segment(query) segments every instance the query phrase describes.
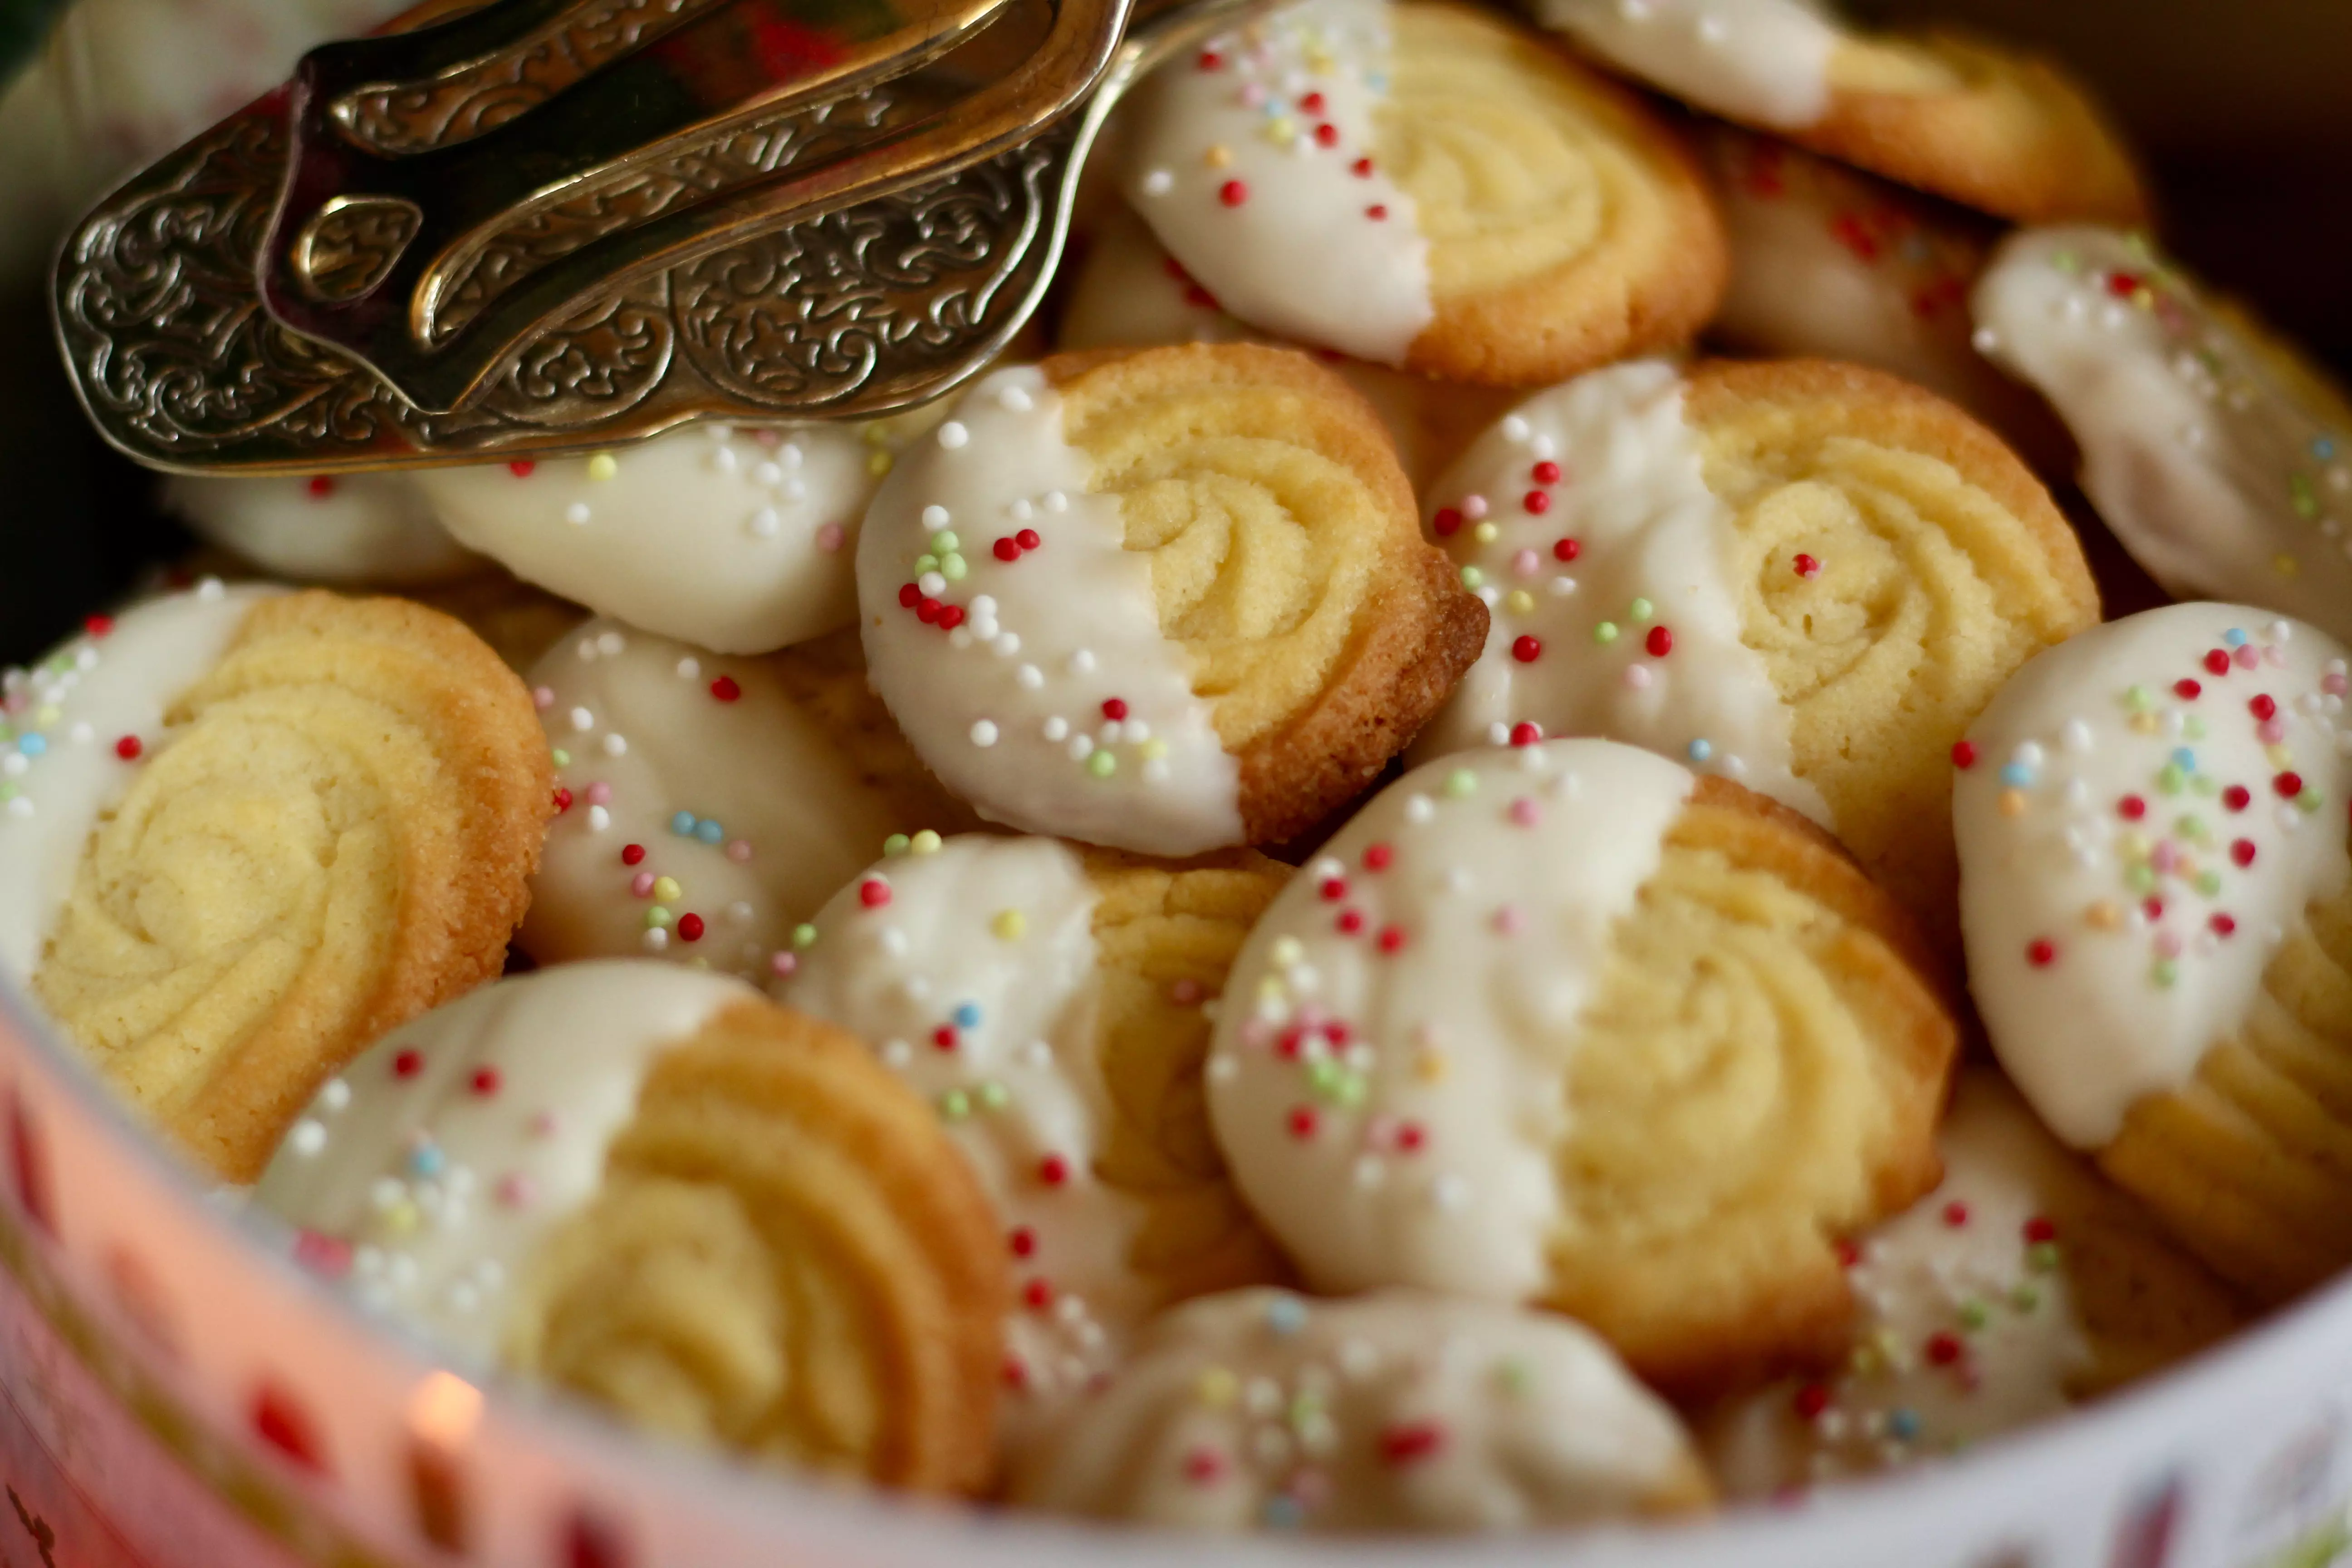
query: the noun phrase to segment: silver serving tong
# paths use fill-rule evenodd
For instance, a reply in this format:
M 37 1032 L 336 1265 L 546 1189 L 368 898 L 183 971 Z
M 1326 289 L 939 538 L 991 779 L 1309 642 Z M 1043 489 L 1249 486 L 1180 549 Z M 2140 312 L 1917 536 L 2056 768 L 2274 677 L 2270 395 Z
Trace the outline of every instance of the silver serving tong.
M 1082 160 L 1119 93 L 1151 65 L 1262 8 L 1267 0 L 501 0 L 464 11 L 437 0 L 379 36 L 313 50 L 295 79 L 121 185 L 75 228 L 53 279 L 58 332 L 78 394 L 106 438 L 142 464 L 184 471 L 310 472 L 502 458 L 610 447 L 702 417 L 745 421 L 877 416 L 942 395 L 998 353 L 1035 308 L 1060 251 Z

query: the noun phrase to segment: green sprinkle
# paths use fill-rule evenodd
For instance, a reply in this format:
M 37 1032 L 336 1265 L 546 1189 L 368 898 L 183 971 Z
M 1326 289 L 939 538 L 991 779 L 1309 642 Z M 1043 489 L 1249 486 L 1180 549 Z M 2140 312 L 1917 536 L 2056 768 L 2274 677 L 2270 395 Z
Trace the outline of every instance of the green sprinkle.
M 646 919 L 646 928 L 668 930 L 674 923 L 674 915 L 666 906 L 655 905 L 647 910 Z
M 979 1085 L 976 1091 L 977 1099 L 983 1107 L 992 1110 L 1000 1110 L 1009 1103 L 1011 1096 L 1009 1091 L 1002 1082 L 993 1079 L 984 1081 Z
M 2210 774 L 2200 773 L 2192 779 L 2189 786 L 2192 793 L 2202 796 L 2210 797 L 2218 795 L 2221 786 L 2216 779 Z
M 2207 722 L 2200 717 L 2190 715 L 2184 720 L 2183 732 L 2185 739 L 2192 742 L 2201 741 L 2207 737 L 2209 731 Z
M 1327 1058 L 1314 1061 L 1307 1069 L 1307 1077 L 1311 1089 L 1319 1095 L 1329 1097 L 1335 1092 L 1344 1072 L 1339 1064 Z
M 2062 250 L 2053 254 L 2051 259 L 2053 269 L 2063 275 L 2070 276 L 2078 275 L 2082 269 L 2082 264 L 2078 256 L 2070 250 Z
M 4 721 L 0 721 L 0 742 L 9 742 L 15 738 L 16 732 L 12 726 Z
M 1361 1105 L 1367 1097 L 1368 1086 L 1366 1079 L 1361 1074 L 1349 1073 L 1342 1077 L 1336 1088 L 1333 1098 L 1339 1106 L 1345 1109 L 1353 1109 Z
M 941 531 L 931 536 L 930 546 L 932 551 L 941 557 L 960 550 L 960 537 L 951 531 Z
M 1655 612 L 1653 604 L 1647 598 L 1638 597 L 1632 601 L 1628 607 L 1628 617 L 1636 624 L 1647 623 Z
M 2144 894 L 2153 890 L 2157 884 L 2158 879 L 2152 867 L 2143 861 L 2133 865 L 2126 871 L 2126 880 L 2134 890 Z
M 959 553 L 949 553 L 941 559 L 940 569 L 942 576 L 950 582 L 961 581 L 966 576 L 968 569 L 965 558 Z
M 884 840 L 883 850 L 884 858 L 897 858 L 907 853 L 910 844 L 908 835 L 895 832 Z
M 1990 1321 L 1990 1311 L 1983 1302 L 1974 1300 L 1970 1300 L 1960 1303 L 1958 1310 L 1958 1316 L 1963 1327 L 1972 1331 L 1982 1330 Z
M 2206 827 L 2200 818 L 2193 815 L 2185 815 L 2175 821 L 2174 830 L 2177 835 L 2193 843 L 2201 843 L 2206 840 L 2207 833 Z
M 572 763 L 572 757 L 568 751 L 562 749 L 555 749 L 551 752 L 551 759 L 554 766 L 558 768 L 567 767 Z
M 1115 773 L 1118 764 L 1116 756 L 1108 749 L 1097 749 L 1089 755 L 1085 765 L 1090 774 L 1098 779 L 1108 778 Z
M 939 558 L 936 554 L 927 552 L 918 557 L 915 563 L 915 574 L 919 576 L 924 574 L 937 569 L 940 563 Z
M 1476 566 L 1464 566 L 1460 572 L 1460 579 L 1463 586 L 1466 589 L 1475 591 L 1485 584 L 1485 574 Z
M 2320 509 L 2318 501 L 2309 479 L 2305 475 L 2298 473 L 2290 478 L 2290 489 L 2292 507 L 2297 516 L 2304 521 L 2315 521 Z
M 2156 782 L 2158 789 L 2166 795 L 2178 795 L 2187 784 L 2189 774 L 2176 763 L 2168 763 L 2158 773 Z
M 1596 642 L 1604 646 L 1612 643 L 1619 636 L 1619 629 L 1613 622 L 1602 621 L 1595 626 L 1593 636 Z
M 2147 687 L 2137 684 L 2128 688 L 2125 695 L 2126 705 L 2132 712 L 2142 712 L 2151 710 L 2156 700 Z
M 2210 870 L 2200 871 L 2195 880 L 2195 886 L 2201 894 L 2208 898 L 2218 896 L 2221 887 L 2221 879 L 2218 873 Z
M 2042 1300 L 2040 1292 L 2031 1284 L 2021 1283 L 2011 1291 L 2009 1300 L 2012 1309 L 2019 1313 L 2030 1313 L 2038 1308 Z
M 2033 1273 L 2045 1274 L 2053 1272 L 2058 1268 L 2060 1260 L 2059 1249 L 2056 1242 L 2040 1242 L 2030 1245 L 2026 1252 L 2027 1266 Z
M 2295 803 L 2298 809 L 2307 815 L 2317 812 L 2323 804 L 2319 792 L 2306 788 L 2295 796 Z
M 971 1114 L 971 1101 L 965 1091 L 960 1089 L 947 1090 L 940 1099 L 940 1112 L 950 1121 L 961 1121 Z
M 2158 959 L 2152 967 L 2151 977 L 2158 986 L 2168 988 L 2177 982 L 2178 971 L 2176 961 L 2168 959 Z
M 1531 1370 L 1526 1361 L 1517 1357 L 1507 1357 L 1496 1363 L 1494 1369 L 1494 1379 L 1503 1391 L 1515 1396 L 1524 1395 L 1532 1384 Z
M 20 789 L 16 784 L 0 782 L 0 803 L 11 802 L 19 796 Z
M 796 950 L 804 950 L 814 945 L 818 937 L 818 928 L 811 923 L 801 923 L 793 929 L 791 939 L 793 947 Z
M 1321 1402 L 1312 1394 L 1302 1393 L 1293 1398 L 1288 1407 L 1287 1419 L 1294 1429 L 1302 1429 L 1313 1424 L 1322 1414 Z
M 1457 769 L 1450 772 L 1444 784 L 1444 793 L 1450 797 L 1462 798 L 1475 794 L 1478 786 L 1477 776 L 1467 769 Z

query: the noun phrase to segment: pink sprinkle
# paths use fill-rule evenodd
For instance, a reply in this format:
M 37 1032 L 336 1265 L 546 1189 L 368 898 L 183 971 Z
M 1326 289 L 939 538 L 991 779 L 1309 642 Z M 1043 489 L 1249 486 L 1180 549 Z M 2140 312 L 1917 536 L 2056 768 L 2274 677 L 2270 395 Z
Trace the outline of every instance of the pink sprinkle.
M 552 1111 L 543 1110 L 534 1114 L 529 1124 L 530 1131 L 535 1136 L 543 1138 L 552 1136 L 558 1131 L 560 1125 L 558 1118 Z
M 1509 818 L 1516 825 L 1522 827 L 1535 827 L 1541 819 L 1540 809 L 1537 802 L 1530 797 L 1522 796 L 1513 801 L 1508 810 Z
M 2324 693 L 2328 695 L 2344 696 L 2352 687 L 2352 678 L 2345 674 L 2331 673 L 2323 677 L 2321 686 Z
M 2150 851 L 2150 862 L 2155 870 L 2161 874 L 2168 874 L 2174 869 L 2178 862 L 2178 851 L 2173 842 L 2168 839 L 2158 843 Z
M 2260 661 L 2260 651 L 2250 643 L 2237 647 L 2233 656 L 2236 663 L 2241 668 L 2254 668 Z
M 1461 501 L 1459 509 L 1465 519 L 1474 522 L 1482 520 L 1488 514 L 1489 503 L 1482 494 L 1473 494 L 1465 497 Z
M 747 863 L 752 858 L 752 848 L 747 840 L 737 839 L 731 842 L 727 847 L 725 852 L 730 861 L 740 864 Z
M 2285 739 L 2285 725 L 2283 720 L 2273 719 L 2263 722 L 2258 726 L 2258 736 L 2265 744 L 2278 744 Z
M 1515 553 L 1512 559 L 1512 568 L 1516 574 L 1524 577 L 1532 577 L 1541 570 L 1540 558 L 1537 552 L 1530 548 L 1523 548 Z
M 2179 957 L 2182 943 L 2178 934 L 2169 931 L 2158 933 L 2153 945 L 2159 957 L 2170 959 Z
M 1244 84 L 1238 93 L 1243 106 L 1253 109 L 1262 108 L 1265 100 L 1266 93 L 1264 85 L 1254 80 Z
M 1630 665 L 1623 670 L 1622 680 L 1627 689 L 1637 690 L 1646 690 L 1652 683 L 1652 671 L 1646 665 Z
M 1517 934 L 1523 928 L 1524 917 L 1517 906 L 1506 904 L 1498 908 L 1493 917 L 1493 926 L 1497 932 L 1506 936 Z
M 590 805 L 604 805 L 610 803 L 613 793 L 609 784 L 602 781 L 590 784 L 585 793 L 585 798 Z
M 554 694 L 550 687 L 541 686 L 534 689 L 531 695 L 535 709 L 542 711 L 551 708 L 554 701 Z
M 823 552 L 831 553 L 838 552 L 845 539 L 845 531 L 839 522 L 829 522 L 819 529 L 814 536 L 815 546 Z
M 512 1208 L 521 1208 L 529 1206 L 536 1197 L 535 1184 L 529 1176 L 521 1173 L 509 1173 L 500 1177 L 495 1190 L 496 1200 L 502 1205 Z
M 652 872 L 641 871 L 634 876 L 631 882 L 631 890 L 634 895 L 640 898 L 650 897 L 656 879 Z
M 788 951 L 778 951 L 772 955 L 769 965 L 772 974 L 779 977 L 788 977 L 796 973 L 798 963 L 797 954 Z

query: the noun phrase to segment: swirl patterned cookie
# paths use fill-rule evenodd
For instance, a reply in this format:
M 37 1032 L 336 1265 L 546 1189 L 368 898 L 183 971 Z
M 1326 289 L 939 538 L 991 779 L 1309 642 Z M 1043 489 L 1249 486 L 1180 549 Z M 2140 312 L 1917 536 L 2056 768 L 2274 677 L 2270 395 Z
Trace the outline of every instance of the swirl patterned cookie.
M 1409 773 L 1360 812 L 1270 907 L 1235 963 L 1206 1073 L 1213 1125 L 1244 1197 L 1318 1290 L 1340 1294 L 1393 1284 L 1554 1308 L 1595 1328 L 1644 1377 L 1682 1393 L 1714 1391 L 1765 1367 L 1839 1352 L 1853 1303 L 1836 1247 L 1935 1184 L 1933 1131 L 1958 1039 L 1924 947 L 1903 911 L 1804 819 L 1737 785 L 1617 742 L 1586 739 L 1465 753 Z
M 1283 337 L 1444 380 L 1538 386 L 1624 355 L 1686 342 L 1712 310 L 1725 281 L 1723 239 L 1699 174 L 1674 133 L 1636 100 L 1491 12 L 1423 0 L 1306 0 L 1155 74 L 1129 110 L 1126 191 L 1173 257 L 1241 319 Z
M 1954 858 L 1948 838 L 1931 829 L 1949 800 L 1949 749 L 2009 676 L 2034 654 L 2097 622 L 2099 600 L 2076 538 L 2037 480 L 1998 439 L 1940 399 L 1875 372 L 1814 362 L 1705 364 L 1687 372 L 1648 361 L 1610 369 L 1531 398 L 1479 441 L 1433 493 L 1429 523 L 1495 611 L 1484 654 L 1416 746 L 1415 758 L 1548 735 L 1591 733 L 1636 743 L 1758 789 L 1830 827 L 1937 938 L 1955 932 Z
M 1706 1507 L 1714 1490 L 1678 1419 L 1587 1330 L 1556 1315 L 1398 1289 L 1343 1301 L 1321 1301 L 1262 1289 L 1195 1301 L 1156 1321 L 1132 1359 L 1015 1472 L 1015 1500 L 1057 1511 L 1202 1530 L 1497 1531 L 1687 1513 Z
M 299 478 L 230 478 L 172 477 L 163 486 L 160 503 L 203 539 L 278 577 L 321 584 L 407 586 L 444 582 L 480 569 L 485 563 L 449 536 L 410 477 L 394 472 Z
M 1865 34 L 1813 0 L 1542 0 L 1538 16 L 1608 64 L 1712 114 L 1764 130 L 1880 175 L 2004 218 L 2031 224 L 2072 219 L 2129 223 L 2144 218 L 2147 200 L 2126 143 L 2084 89 L 2046 58 L 1950 30 Z
M 528 581 L 627 624 L 731 654 L 769 651 L 850 624 L 856 616 L 852 565 L 863 508 L 893 459 L 896 426 L 879 423 L 754 429 L 715 425 L 678 431 L 613 454 L 418 470 L 410 479 L 451 535 Z
M 575 630 L 541 658 L 528 676 L 557 768 L 557 807 L 520 942 L 541 963 L 654 953 L 758 979 L 790 959 L 794 931 L 887 844 L 905 845 L 908 833 L 973 826 L 970 813 L 939 789 L 866 689 L 854 635 L 840 634 L 761 658 L 730 658 L 598 618 Z
M 1475 654 L 1486 614 L 1419 535 L 1409 485 L 1373 413 L 1334 375 L 1297 353 L 1229 343 L 1067 356 L 991 374 L 959 399 L 949 420 L 903 458 L 869 509 L 857 562 L 864 640 L 874 685 L 927 765 L 986 819 L 1145 853 L 1181 856 L 1243 843 L 1276 843 L 1309 828 L 1363 788 L 1418 730 Z
M 336 1066 L 391 1027 L 499 973 L 553 805 L 546 751 L 521 683 L 477 638 L 447 618 L 406 602 L 205 584 L 104 620 L 9 686 L 8 805 L 0 819 L 0 959 L 114 1083 L 215 1174 L 249 1180 L 300 1104 Z
M 2083 489 L 2131 555 L 2173 595 L 2242 602 L 2305 619 L 2339 637 L 2352 638 L 2352 402 L 2322 371 L 2258 321 L 2171 264 L 2141 237 L 2080 226 L 2021 233 L 2002 246 L 1972 297 L 1981 349 L 2052 401 L 2081 446 Z
M 1006 1270 L 985 1196 L 930 1114 L 842 1033 L 771 1005 L 741 982 L 647 962 L 596 962 L 563 966 L 487 986 L 382 1040 L 323 1089 L 264 1173 L 256 1199 L 300 1228 L 297 1258 L 421 1328 L 471 1365 L 499 1364 L 570 1387 L 637 1425 L 698 1445 L 923 1491 L 974 1491 L 988 1480 Z
M 851 1030 L 935 1109 L 993 1198 L 1022 1299 L 1007 1330 L 1005 1434 L 1016 1448 L 1034 1435 L 1040 1419 L 1115 1366 L 1143 1320 L 1172 1300 L 1286 1276 L 1284 1263 L 1235 1196 L 1208 1131 L 1200 1084 L 1213 1008 L 1250 925 L 1284 884 L 1287 869 L 1246 851 L 1174 867 L 1045 839 L 970 836 L 908 848 L 862 875 L 822 910 L 772 994 L 789 1005 Z
M 2152 1215 L 2056 1142 L 1997 1071 L 1980 1066 L 1962 1071 L 1937 1141 L 1945 1179 L 1913 1208 L 1861 1237 L 1846 1253 L 1848 1277 L 1862 1307 L 1843 1363 L 1824 1376 L 1788 1379 L 1724 1405 L 1700 1426 L 1716 1477 L 1730 1495 L 1752 1499 L 1958 1451 L 2057 1415 L 2174 1363 L 2233 1331 L 2246 1313 L 2229 1290 L 2172 1242 Z
M 2345 799 L 2352 780 L 2347 648 L 2324 634 L 2249 606 L 2189 603 L 2144 613 L 2081 636 L 2028 664 L 1975 724 L 1956 757 L 1955 812 L 1970 985 L 1996 1053 L 2042 1120 L 2071 1147 L 2086 1151 L 2221 1274 L 2272 1300 L 2310 1286 L 2352 1260 L 2352 1130 L 2340 1108 L 2352 1103 L 2352 875 L 2347 875 Z

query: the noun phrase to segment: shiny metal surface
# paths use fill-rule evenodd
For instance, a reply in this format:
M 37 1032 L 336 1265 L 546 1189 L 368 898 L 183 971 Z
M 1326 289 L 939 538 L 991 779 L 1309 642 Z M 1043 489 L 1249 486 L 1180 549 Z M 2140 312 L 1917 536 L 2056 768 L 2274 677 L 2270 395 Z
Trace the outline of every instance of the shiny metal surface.
M 841 0 L 504 0 L 435 28 L 314 53 L 295 86 L 256 103 L 117 189 L 70 236 L 53 283 L 58 331 L 79 398 L 108 440 L 143 464 L 179 470 L 328 471 L 607 447 L 704 416 L 744 420 L 874 416 L 938 396 L 986 363 L 1034 310 L 1058 254 L 1080 163 L 1117 95 L 1151 63 L 1261 8 L 1265 0 L 1193 0 L 1149 6 L 1125 38 L 1126 0 L 914 0 L 798 78 L 793 48 L 742 79 L 728 74 L 761 26 Z M 638 91 L 656 80 L 701 95 L 688 116 L 675 95 L 631 120 Z M 569 102 L 619 117 L 593 139 Z M 1055 83 L 1075 80 L 1085 97 L 1057 119 Z M 518 164 L 526 153 L 562 164 L 543 180 Z M 655 142 L 625 147 L 626 133 L 667 126 Z

